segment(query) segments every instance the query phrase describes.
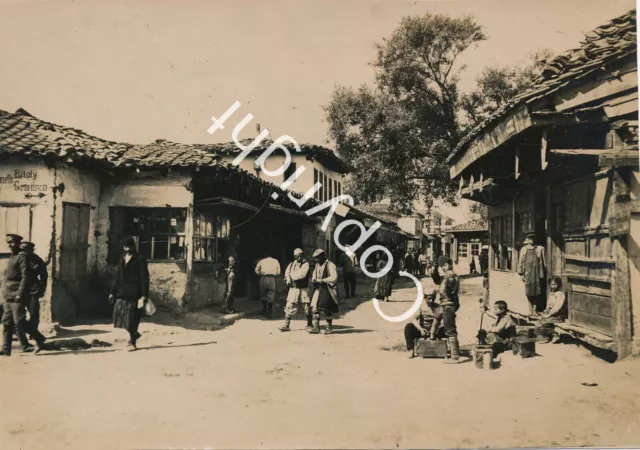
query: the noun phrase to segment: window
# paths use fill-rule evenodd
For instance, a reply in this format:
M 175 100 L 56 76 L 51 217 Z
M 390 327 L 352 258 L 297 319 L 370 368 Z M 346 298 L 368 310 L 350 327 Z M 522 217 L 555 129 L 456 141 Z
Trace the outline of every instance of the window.
M 194 259 L 197 261 L 208 261 L 219 262 L 230 244 L 231 228 L 230 218 L 221 216 L 216 216 L 210 212 L 196 212 L 194 224 Z
M 329 186 L 328 195 L 328 199 L 332 199 L 334 197 L 333 186 L 333 181 L 334 180 L 330 179 L 328 181 L 328 188 Z
M 315 167 L 314 170 L 314 187 L 319 181 L 319 172 Z M 320 197 L 321 189 L 317 190 L 319 191 L 314 192 L 314 199 L 318 200 Z
M 16 205 L 0 205 L 0 255 L 9 255 L 11 252 L 5 239 L 5 234 L 17 234 L 21 236 L 26 240 L 31 239 L 31 207 L 26 205 L 22 206 Z
M 471 243 L 471 255 L 474 256 L 479 256 L 480 252 L 480 244 L 478 243 Z
M 468 244 L 466 243 L 459 243 L 458 250 L 458 257 L 461 258 L 467 258 L 468 256 Z
M 323 173 L 322 175 L 323 179 L 323 201 L 325 201 L 325 203 L 328 199 L 328 191 L 327 187 L 328 183 L 327 175 Z
M 337 183 L 338 189 L 338 195 L 342 195 L 342 190 L 341 183 L 339 182 Z
M 291 162 L 287 168 L 285 169 L 283 177 L 283 181 L 285 181 L 294 174 L 297 168 L 297 167 L 296 163 L 292 162 Z
M 512 271 L 513 233 L 511 211 L 506 211 L 505 214 L 495 217 L 490 220 L 491 241 L 493 252 L 492 269 L 508 271 Z
M 116 208 L 120 212 L 114 216 L 121 215 L 122 225 L 119 233 L 111 234 L 111 236 L 135 236 L 138 246 L 138 252 L 149 259 L 158 261 L 167 260 L 185 260 L 185 237 L 186 209 L 182 208 L 127 208 Z M 112 221 L 112 229 L 115 224 Z M 115 244 L 119 246 L 118 240 Z

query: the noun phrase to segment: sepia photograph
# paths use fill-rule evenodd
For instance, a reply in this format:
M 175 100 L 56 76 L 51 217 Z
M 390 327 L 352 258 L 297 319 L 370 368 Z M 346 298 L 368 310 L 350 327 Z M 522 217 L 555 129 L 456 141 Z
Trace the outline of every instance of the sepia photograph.
M 99 449 L 322 449 L 640 448 L 640 183 L 636 0 L 14 0 L 0 0 L 0 384 L 0 448 L 4 450 Z

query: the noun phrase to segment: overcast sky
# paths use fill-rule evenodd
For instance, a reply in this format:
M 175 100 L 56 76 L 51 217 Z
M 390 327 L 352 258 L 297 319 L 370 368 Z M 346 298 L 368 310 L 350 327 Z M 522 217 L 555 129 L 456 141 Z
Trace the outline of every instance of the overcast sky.
M 633 0 L 440 1 L 288 0 L 144 0 L 70 1 L 0 0 L 0 109 L 13 111 L 20 107 L 45 120 L 82 129 L 94 135 L 113 140 L 144 143 L 160 138 L 190 143 L 229 141 L 233 123 L 249 112 L 276 137 L 286 133 L 301 142 L 324 143 L 327 137 L 322 105 L 327 104 L 335 84 L 356 86 L 373 81 L 372 61 L 375 54 L 373 44 L 390 35 L 403 16 L 436 13 L 458 16 L 470 13 L 483 26 L 488 39 L 463 57 L 468 67 L 463 79 L 463 87 L 468 90 L 484 65 L 504 65 L 524 60 L 527 54 L 544 47 L 561 52 L 578 45 L 584 33 L 636 6 Z M 221 115 L 236 99 L 243 104 L 230 126 L 212 136 L 206 133 L 212 115 Z M 247 130 L 256 135 L 253 123 Z

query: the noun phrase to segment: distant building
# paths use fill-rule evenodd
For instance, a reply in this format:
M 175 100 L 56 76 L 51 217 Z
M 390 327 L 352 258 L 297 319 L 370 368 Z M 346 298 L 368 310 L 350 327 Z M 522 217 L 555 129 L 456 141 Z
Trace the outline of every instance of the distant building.
M 488 225 L 480 221 L 470 221 L 465 223 L 445 228 L 446 234 L 453 235 L 450 257 L 458 267 L 457 273 L 467 273 L 473 260 L 476 271 L 480 274 L 480 256 L 483 250 L 488 253 Z

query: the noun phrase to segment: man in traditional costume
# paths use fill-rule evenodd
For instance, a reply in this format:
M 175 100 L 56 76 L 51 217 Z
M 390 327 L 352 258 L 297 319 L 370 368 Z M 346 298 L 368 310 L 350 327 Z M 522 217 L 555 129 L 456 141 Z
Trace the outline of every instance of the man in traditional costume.
M 546 265 L 545 253 L 543 247 L 534 245 L 535 232 L 528 232 L 525 237 L 524 245 L 520 251 L 518 266 L 518 271 L 525 286 L 525 294 L 529 301 L 531 315 L 535 315 L 542 306 L 544 293 L 543 290 L 543 285 L 545 277 Z
M 309 274 L 310 267 L 308 262 L 305 258 L 302 250 L 298 248 L 294 250 L 294 259 L 287 267 L 285 271 L 285 282 L 289 289 L 286 302 L 285 311 L 285 324 L 279 329 L 284 332 L 290 330 L 290 326 L 291 318 L 297 313 L 299 304 L 302 304 L 307 320 L 307 331 L 311 331 L 312 327 L 312 319 L 311 302 L 308 293 L 309 282 L 310 272 Z
M 277 259 L 267 256 L 260 260 L 256 266 L 255 272 L 260 278 L 259 284 L 260 290 L 260 296 L 263 306 L 263 315 L 271 320 L 273 313 L 273 308 L 277 291 L 276 288 L 276 277 L 281 274 L 281 267 Z
M 338 279 L 337 269 L 334 263 L 329 261 L 323 249 L 317 249 L 313 255 L 316 265 L 312 274 L 310 292 L 312 312 L 313 314 L 313 326 L 309 333 L 316 334 L 320 332 L 319 324 L 321 314 L 324 313 L 327 324 L 324 333 L 329 335 L 332 331 L 332 326 L 333 314 L 338 312 L 338 302 L 339 297 L 337 285 Z

